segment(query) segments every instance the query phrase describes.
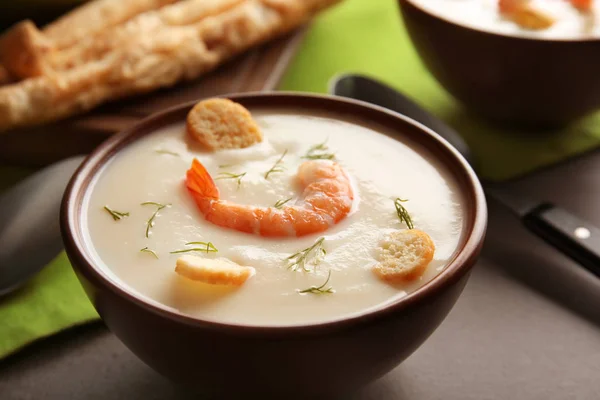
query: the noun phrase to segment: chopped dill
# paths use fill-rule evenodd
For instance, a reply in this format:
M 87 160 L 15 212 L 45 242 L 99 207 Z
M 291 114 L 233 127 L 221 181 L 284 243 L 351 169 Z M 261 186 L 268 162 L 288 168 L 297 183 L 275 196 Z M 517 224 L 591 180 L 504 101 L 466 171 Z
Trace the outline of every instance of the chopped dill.
M 114 210 L 105 205 L 104 207 L 104 211 L 105 210 L 112 216 L 113 220 L 117 221 L 123 218 L 123 217 L 127 217 L 130 215 L 129 212 L 122 212 Z
M 278 209 L 282 208 L 285 204 L 292 200 L 291 196 L 290 198 L 283 200 L 279 200 L 275 203 L 273 207 Z
M 223 179 L 236 179 L 238 188 L 238 190 L 240 186 L 243 178 L 246 174 L 246 172 L 245 172 L 238 174 L 231 173 L 227 172 L 222 172 L 224 173 L 220 173 L 217 177 L 216 180 Z
M 147 247 L 140 249 L 140 252 L 143 252 L 151 254 L 157 259 L 159 258 L 156 252 L 152 250 Z
M 312 160 L 317 160 L 322 159 L 333 160 L 335 157 L 335 155 L 331 153 L 327 153 L 329 154 L 308 154 L 303 157 L 304 158 Z
M 152 205 L 157 207 L 157 209 L 156 210 L 148 220 L 146 224 L 146 229 L 145 234 L 146 238 L 148 238 L 150 233 L 150 229 L 154 226 L 154 221 L 160 211 L 165 208 L 171 205 L 169 204 L 163 204 L 155 202 L 149 201 L 141 203 L 142 206 L 147 205 Z
M 154 151 L 156 152 L 154 153 L 163 154 L 171 155 L 173 156 L 180 157 L 180 155 L 179 153 L 168 150 L 162 149 L 158 149 Z
M 412 221 L 412 219 L 406 208 L 400 203 L 405 202 L 409 200 L 405 199 L 396 198 L 394 202 L 398 218 L 399 218 L 400 222 L 405 222 L 408 228 L 410 229 L 414 229 L 414 225 Z
M 299 290 L 298 293 L 305 294 L 305 293 L 318 294 L 330 294 L 334 293 L 334 289 L 330 286 L 326 288 L 325 287 L 328 283 L 330 279 L 331 275 L 331 270 L 329 270 L 327 278 L 325 282 L 321 285 L 317 287 L 316 286 L 312 286 L 309 288 L 303 290 Z
M 191 245 L 200 245 L 204 247 L 195 247 L 187 249 L 183 249 L 172 251 L 171 250 L 170 254 L 174 254 L 192 252 L 204 252 L 208 253 L 213 252 L 218 252 L 217 248 L 210 242 L 203 242 L 198 241 L 194 242 L 189 242 L 185 244 L 186 246 Z
M 329 148 L 326 144 L 327 140 L 319 144 L 312 146 L 303 157 L 304 158 L 313 160 L 320 159 L 327 159 L 331 160 L 335 158 L 334 153 L 328 152 Z
M 324 241 L 323 237 L 318 240 L 311 246 L 292 255 L 287 258 L 290 263 L 288 266 L 288 268 L 294 271 L 301 269 L 306 272 L 310 272 L 310 268 L 307 268 L 307 263 L 312 260 L 315 270 L 317 264 L 326 254 L 326 250 L 322 246 Z
M 141 205 L 152 205 L 162 208 L 160 209 L 167 207 L 171 205 L 172 204 L 163 204 L 156 202 L 150 201 L 145 202 L 141 203 Z
M 271 168 L 265 173 L 264 178 L 267 179 L 271 173 L 276 173 L 283 172 L 285 168 L 284 168 L 281 164 L 288 151 L 287 148 Z

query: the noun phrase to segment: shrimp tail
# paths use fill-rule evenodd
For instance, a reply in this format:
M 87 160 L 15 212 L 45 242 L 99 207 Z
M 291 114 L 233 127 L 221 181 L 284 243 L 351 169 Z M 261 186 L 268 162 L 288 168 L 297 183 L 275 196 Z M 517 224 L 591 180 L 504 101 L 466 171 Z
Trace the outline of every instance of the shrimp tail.
M 593 7 L 593 4 L 592 0 L 571 0 L 572 5 L 576 8 L 582 11 L 591 11 Z
M 186 186 L 193 196 L 201 210 L 207 210 L 213 200 L 218 200 L 220 196 L 219 191 L 211 176 L 203 165 L 196 159 L 194 159 L 190 168 L 186 174 Z
M 526 2 L 525 0 L 499 0 L 498 2 L 498 6 L 501 13 L 506 14 L 511 14 L 517 11 L 519 7 L 523 6 Z

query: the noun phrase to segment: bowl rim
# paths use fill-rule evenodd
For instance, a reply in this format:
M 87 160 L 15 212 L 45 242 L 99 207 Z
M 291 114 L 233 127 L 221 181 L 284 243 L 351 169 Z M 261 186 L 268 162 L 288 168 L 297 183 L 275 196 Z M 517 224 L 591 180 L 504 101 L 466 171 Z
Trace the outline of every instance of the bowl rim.
M 400 6 L 403 7 L 403 4 L 407 4 L 432 18 L 442 21 L 448 24 L 456 26 L 475 33 L 485 34 L 499 38 L 504 38 L 531 43 L 535 42 L 552 43 L 595 43 L 600 42 L 600 36 L 595 37 L 575 38 L 556 38 L 534 37 L 517 35 L 513 35 L 505 33 L 496 32 L 466 25 L 466 24 L 454 21 L 442 15 L 435 14 L 422 6 L 415 0 L 399 0 Z
M 61 232 L 66 252 L 79 279 L 84 278 L 108 290 L 113 294 L 146 310 L 172 321 L 225 333 L 264 336 L 286 336 L 356 328 L 390 316 L 428 299 L 451 286 L 469 272 L 480 252 L 487 227 L 487 207 L 484 193 L 476 174 L 466 160 L 446 141 L 430 129 L 409 118 L 379 106 L 357 100 L 336 96 L 310 93 L 277 91 L 273 92 L 248 92 L 213 96 L 227 98 L 245 105 L 249 103 L 263 103 L 263 107 L 294 107 L 307 106 L 315 110 L 323 109 L 333 113 L 364 116 L 367 121 L 379 123 L 393 130 L 392 123 L 412 134 L 401 133 L 415 142 L 429 151 L 446 167 L 462 189 L 466 188 L 468 192 L 462 194 L 469 207 L 465 207 L 470 224 L 463 233 L 462 245 L 442 271 L 421 287 L 401 298 L 342 317 L 320 322 L 289 325 L 251 325 L 219 322 L 201 319 L 177 312 L 128 287 L 125 282 L 116 283 L 103 272 L 101 267 L 96 267 L 82 237 L 81 212 L 83 198 L 92 185 L 95 176 L 112 157 L 125 147 L 161 127 L 184 120 L 186 114 L 198 100 L 183 103 L 148 116 L 130 128 L 112 136 L 90 153 L 74 174 L 65 191 L 61 206 L 60 218 Z

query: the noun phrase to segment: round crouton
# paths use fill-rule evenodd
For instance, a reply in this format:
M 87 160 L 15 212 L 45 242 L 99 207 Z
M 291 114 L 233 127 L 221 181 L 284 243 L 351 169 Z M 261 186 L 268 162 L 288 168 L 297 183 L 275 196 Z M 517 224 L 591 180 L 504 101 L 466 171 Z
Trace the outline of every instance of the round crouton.
M 379 277 L 387 282 L 396 283 L 409 282 L 417 279 L 422 276 L 426 268 L 433 258 L 435 246 L 429 235 L 422 231 L 415 229 L 393 231 L 381 242 L 381 246 L 378 263 L 373 268 L 374 273 Z
M 222 149 L 245 148 L 262 141 L 262 133 L 248 110 L 241 105 L 228 99 L 218 98 L 212 98 L 198 102 L 187 115 L 187 132 L 207 149 L 213 151 Z

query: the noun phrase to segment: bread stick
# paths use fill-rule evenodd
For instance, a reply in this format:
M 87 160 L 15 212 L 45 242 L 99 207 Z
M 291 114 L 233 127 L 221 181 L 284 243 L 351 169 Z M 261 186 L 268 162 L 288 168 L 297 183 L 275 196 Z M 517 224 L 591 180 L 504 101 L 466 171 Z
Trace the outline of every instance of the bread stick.
M 98 60 L 115 50 L 122 50 L 127 47 L 135 46 L 138 41 L 144 40 L 158 30 L 167 28 L 171 26 L 188 25 L 199 22 L 206 17 L 219 14 L 243 2 L 245 0 L 183 0 L 156 10 L 141 13 L 122 24 L 95 34 L 90 34 L 68 47 L 64 48 L 59 45 L 50 37 L 39 31 L 31 21 L 24 21 L 16 25 L 4 34 L 0 44 L 0 60 L 11 76 L 21 79 L 43 75 L 54 76 L 55 72 L 73 68 L 93 60 Z
M 59 71 L 75 67 L 89 61 L 100 59 L 112 51 L 134 46 L 138 41 L 143 40 L 161 29 L 166 29 L 172 26 L 190 25 L 196 23 L 209 16 L 218 14 L 242 2 L 244 0 L 213 0 L 208 2 L 204 0 L 184 0 L 157 10 L 141 14 L 119 26 L 95 36 L 84 39 L 75 45 L 61 51 L 56 51 L 48 56 L 46 62 L 52 70 Z
M 158 9 L 168 4 L 175 2 L 177 0 L 95 0 L 74 9 L 60 18 L 44 27 L 42 31 L 47 38 L 52 41 L 54 46 L 58 49 L 66 48 L 89 36 L 94 35 L 120 24 L 141 13 L 151 10 Z
M 218 59 L 206 51 L 204 44 L 195 37 L 187 37 L 183 34 L 177 35 L 164 34 L 159 37 L 155 36 L 151 43 L 132 51 L 115 53 L 99 62 L 95 62 L 61 73 L 57 80 L 47 76 L 32 78 L 0 88 L 0 131 L 16 127 L 38 124 L 56 120 L 88 110 L 108 100 L 121 98 L 127 95 L 146 92 L 161 87 L 171 86 L 179 80 L 197 76 L 215 66 Z
M 140 13 L 161 7 L 177 0 L 94 0 L 73 10 L 47 26 L 41 32 L 29 19 L 18 23 L 5 32 L 0 39 L 0 60 L 1 64 L 0 85 L 8 82 L 11 76 L 20 79 L 46 74 L 51 76 L 53 67 L 46 61 L 47 57 L 84 39 L 93 37 L 97 34 L 121 23 Z
M 162 28 L 151 35 L 145 36 L 133 46 L 113 51 L 101 60 L 90 62 L 78 67 L 56 73 L 54 77 L 42 76 L 28 79 L 15 84 L 0 87 L 0 131 L 58 120 L 90 109 L 107 101 L 171 86 L 180 81 L 196 78 L 237 54 L 255 45 L 272 39 L 300 25 L 312 17 L 315 11 L 341 0 L 247 0 L 220 14 L 206 18 L 197 24 Z
M 52 73 L 51 68 L 47 67 L 44 61 L 45 55 L 52 50 L 53 45 L 37 28 L 32 21 L 24 20 L 15 25 L 0 37 L 0 61 L 6 69 L 9 74 L 16 77 L 24 77 L 37 76 L 45 74 L 48 75 Z

